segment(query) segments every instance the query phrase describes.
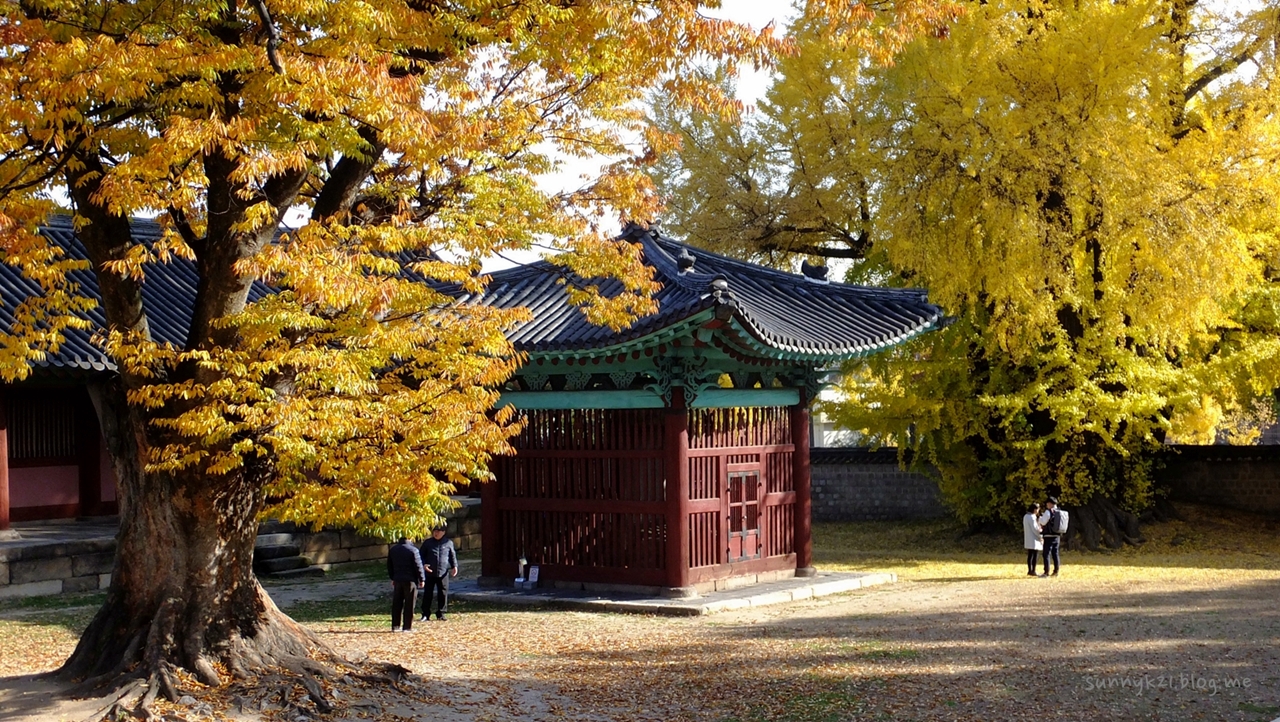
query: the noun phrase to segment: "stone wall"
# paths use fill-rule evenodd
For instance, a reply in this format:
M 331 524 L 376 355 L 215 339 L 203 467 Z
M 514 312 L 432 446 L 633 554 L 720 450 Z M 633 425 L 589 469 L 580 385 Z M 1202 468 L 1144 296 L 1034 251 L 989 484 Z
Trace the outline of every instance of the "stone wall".
M 19 529 L 18 539 L 0 540 L 0 598 L 36 596 L 97 590 L 109 587 L 114 562 L 116 521 L 111 518 L 89 522 L 70 522 L 46 523 Z M 387 546 L 383 540 L 359 535 L 350 530 L 325 530 L 313 532 L 280 523 L 263 523 L 259 534 L 280 537 L 275 540 L 260 536 L 262 542 L 296 545 L 297 553 L 311 564 L 326 569 L 338 565 L 386 558 Z M 448 516 L 448 533 L 460 551 L 480 549 L 480 505 L 478 499 L 461 499 L 463 505 Z
M 942 504 L 936 479 L 926 472 L 899 469 L 897 449 L 815 448 L 811 450 L 812 516 L 814 521 L 849 521 L 927 519 L 945 517 L 949 512 Z
M 1157 472 L 1158 485 L 1168 489 L 1171 500 L 1209 504 L 1251 512 L 1280 514 L 1280 446 L 1177 446 L 1171 448 L 1165 460 L 1164 468 Z
M 335 530 L 327 529 L 317 532 L 296 529 L 284 530 L 299 547 L 299 555 L 305 558 L 313 565 L 327 569 L 339 564 L 386 558 L 388 546 L 385 541 L 360 535 L 350 530 Z M 462 499 L 462 506 L 448 515 L 447 534 L 459 551 L 480 549 L 480 505 L 478 499 Z
M 99 590 L 109 586 L 114 561 L 115 539 L 72 540 L 62 543 L 0 548 L 0 598 L 34 596 Z
M 811 451 L 813 520 L 820 521 L 898 520 L 946 517 L 934 477 L 924 472 L 901 470 L 898 465 L 896 449 L 816 448 Z M 1216 446 L 1171 446 L 1163 460 L 1163 466 L 1156 471 L 1156 487 L 1167 490 L 1170 500 L 1207 504 L 1253 512 L 1280 514 L 1280 446 Z

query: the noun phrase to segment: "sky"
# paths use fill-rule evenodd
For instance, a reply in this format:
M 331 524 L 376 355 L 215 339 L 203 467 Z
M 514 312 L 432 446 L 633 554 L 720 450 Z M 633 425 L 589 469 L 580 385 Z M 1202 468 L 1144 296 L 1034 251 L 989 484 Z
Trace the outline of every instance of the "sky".
M 789 0 L 722 0 L 721 7 L 714 10 L 704 10 L 705 15 L 748 24 L 757 29 L 762 29 L 772 22 L 776 33 L 782 33 L 790 19 L 798 13 Z M 603 165 L 604 161 L 581 159 L 568 159 L 560 171 L 543 176 L 540 184 L 545 191 L 556 192 L 573 189 L 583 185 L 583 176 L 591 176 Z M 741 68 L 737 86 L 737 96 L 748 104 L 754 103 L 762 97 L 768 88 L 771 75 L 769 71 L 756 71 L 749 66 Z M 545 251 L 531 250 L 524 252 L 507 252 L 501 257 L 493 257 L 484 262 L 482 271 L 490 272 L 537 260 Z M 606 229 L 616 232 L 620 230 L 615 221 L 611 220 L 606 224 Z

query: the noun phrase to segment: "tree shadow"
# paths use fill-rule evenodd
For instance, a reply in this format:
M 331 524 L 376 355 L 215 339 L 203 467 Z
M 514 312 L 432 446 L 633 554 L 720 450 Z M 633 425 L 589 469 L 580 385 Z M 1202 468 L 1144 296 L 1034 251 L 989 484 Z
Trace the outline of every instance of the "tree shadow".
M 1228 720 L 1270 722 L 1276 715 L 1264 711 L 1280 704 L 1280 580 L 1242 581 L 1215 588 L 1178 591 L 1087 591 L 1065 587 L 1042 597 L 1043 582 L 1010 580 L 1006 585 L 979 582 L 968 595 L 903 605 L 880 594 L 858 594 L 797 605 L 785 612 L 757 610 L 739 616 L 737 623 L 705 624 L 679 639 L 631 649 L 578 650 L 543 661 L 575 682 L 568 688 L 574 698 L 608 700 L 624 696 L 606 686 L 664 675 L 679 682 L 681 695 L 713 704 L 701 710 L 742 719 L 779 719 L 787 712 L 777 701 L 829 694 L 843 705 L 815 711 L 813 719 L 837 719 L 1000 720 Z M 699 719 L 698 709 L 677 703 L 665 712 L 673 719 Z M 999 604 L 970 609 L 965 602 L 1000 594 Z

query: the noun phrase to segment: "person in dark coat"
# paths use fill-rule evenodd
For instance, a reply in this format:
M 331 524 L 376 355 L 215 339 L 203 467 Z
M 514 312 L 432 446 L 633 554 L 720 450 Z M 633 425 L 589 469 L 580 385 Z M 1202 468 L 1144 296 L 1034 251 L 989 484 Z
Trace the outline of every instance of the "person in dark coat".
M 401 537 L 397 543 L 389 548 L 387 559 L 387 567 L 393 590 L 392 607 L 392 632 L 411 632 L 417 590 L 423 587 L 426 576 L 422 559 L 418 549 L 405 537 Z
M 445 620 L 447 611 L 449 576 L 457 576 L 458 570 L 456 551 L 453 542 L 445 537 L 445 527 L 441 526 L 433 530 L 432 537 L 424 542 L 419 550 L 427 571 L 427 584 L 423 596 L 421 621 L 427 621 L 431 614 L 431 601 L 434 590 L 437 603 L 436 616 L 438 620 Z

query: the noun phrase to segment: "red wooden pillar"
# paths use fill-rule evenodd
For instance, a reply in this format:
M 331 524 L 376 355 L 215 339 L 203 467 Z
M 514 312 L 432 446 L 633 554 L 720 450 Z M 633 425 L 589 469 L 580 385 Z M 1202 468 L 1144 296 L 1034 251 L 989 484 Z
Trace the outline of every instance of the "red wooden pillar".
M 519 462 L 506 458 L 497 458 L 490 462 L 497 466 L 497 477 L 480 484 L 481 510 L 481 559 L 482 563 L 481 576 L 491 583 L 499 583 L 500 549 L 501 545 L 499 525 L 499 501 L 500 491 L 499 486 L 502 474 L 507 473 L 509 464 Z
M 791 431 L 794 448 L 793 457 L 793 480 L 795 492 L 795 534 L 794 545 L 796 556 L 796 575 L 802 577 L 815 575 L 812 556 L 811 523 L 810 424 L 807 400 L 802 391 L 800 402 L 791 409 Z
M 695 591 L 690 587 L 689 476 L 688 435 L 688 413 L 682 388 L 672 390 L 672 398 L 664 418 L 664 462 L 666 479 L 667 527 L 666 554 L 666 574 L 667 584 L 673 595 L 692 595 Z
M 8 462 L 9 458 L 7 424 L 7 407 L 5 403 L 5 388 L 0 385 L 0 531 L 10 529 L 10 514 L 9 473 Z

